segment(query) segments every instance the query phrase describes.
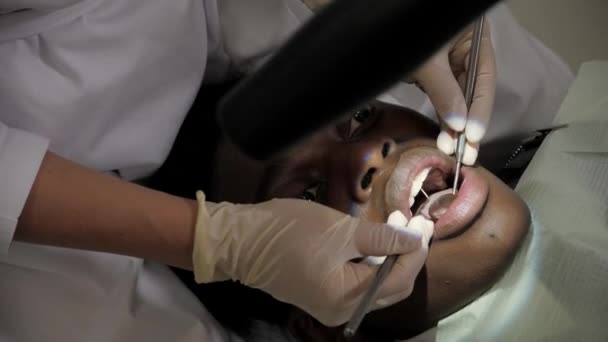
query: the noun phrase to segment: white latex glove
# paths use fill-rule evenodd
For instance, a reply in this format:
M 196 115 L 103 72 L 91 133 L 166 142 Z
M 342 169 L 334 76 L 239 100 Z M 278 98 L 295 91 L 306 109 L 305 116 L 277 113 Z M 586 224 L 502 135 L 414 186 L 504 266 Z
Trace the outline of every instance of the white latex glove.
M 387 220 L 388 224 L 404 231 L 413 230 L 419 231 L 423 236 L 420 246 L 420 248 L 408 254 L 408 258 L 400 258 L 395 265 L 395 267 L 401 267 L 408 274 L 413 275 L 411 286 L 408 295 L 413 289 L 415 279 L 425 263 L 428 253 L 428 245 L 434 231 L 434 225 L 433 221 L 426 219 L 423 215 L 414 216 L 409 222 L 402 212 L 398 211 L 394 211 L 389 216 Z M 370 265 L 381 265 L 385 260 L 387 256 L 369 256 L 364 261 Z M 393 304 L 392 298 L 376 299 L 376 306 L 372 307 L 377 308 Z
M 428 96 L 438 114 L 442 130 L 437 140 L 437 145 L 440 150 L 449 155 L 454 154 L 456 143 L 456 133 L 464 130 L 467 142 L 463 159 L 463 164 L 472 165 L 476 161 L 479 147 L 479 143 L 485 134 L 493 110 L 497 77 L 495 53 L 491 40 L 490 23 L 485 19 L 482 35 L 477 76 L 471 108 L 467 110 L 464 94 L 473 31 L 472 27 L 452 41 L 421 67 L 411 76 Z
M 196 227 L 193 255 L 194 271 L 197 283 L 205 283 L 231 279 L 264 291 L 276 298 L 299 307 L 327 326 L 337 326 L 347 321 L 370 284 L 376 268 L 364 263 L 354 263 L 350 261 L 364 256 L 402 255 L 379 291 L 377 308 L 395 303 L 410 295 L 416 277 L 425 259 L 418 259 L 414 268 L 408 261 L 413 253 L 418 257 L 420 249 L 426 249 L 432 232 L 432 227 L 423 232 L 419 229 L 399 228 L 362 221 L 316 203 L 297 199 L 278 199 L 253 205 L 217 204 L 206 202 L 203 192 L 198 192 L 199 209 Z
M 429 240 L 432 236 L 434 223 L 421 215 L 415 216 L 408 222 L 408 220 L 403 214 L 403 213 L 397 210 L 390 214 L 386 223 L 400 229 L 410 229 L 419 230 L 423 235 L 423 239 L 421 249 L 415 253 L 417 253 L 422 255 L 425 260 L 428 249 L 428 242 L 424 243 L 424 239 L 427 238 L 426 232 L 430 230 L 431 234 L 428 238 Z M 364 260 L 371 265 L 381 265 L 385 260 L 387 256 L 369 256 Z

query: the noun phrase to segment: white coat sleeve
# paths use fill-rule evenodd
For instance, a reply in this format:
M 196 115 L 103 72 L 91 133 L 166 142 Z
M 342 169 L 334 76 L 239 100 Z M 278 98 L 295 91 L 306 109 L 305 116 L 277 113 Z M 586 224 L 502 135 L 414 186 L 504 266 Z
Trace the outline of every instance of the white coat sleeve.
M 312 12 L 302 0 L 205 0 L 205 5 L 207 21 L 209 51 L 205 81 L 216 81 L 224 79 L 236 74 L 250 73 L 265 62 L 280 45 L 284 42 L 308 19 L 312 16 Z
M 31 133 L 9 127 L 0 122 L 0 254 L 7 253 L 17 225 L 18 220 L 49 144 L 48 140 Z

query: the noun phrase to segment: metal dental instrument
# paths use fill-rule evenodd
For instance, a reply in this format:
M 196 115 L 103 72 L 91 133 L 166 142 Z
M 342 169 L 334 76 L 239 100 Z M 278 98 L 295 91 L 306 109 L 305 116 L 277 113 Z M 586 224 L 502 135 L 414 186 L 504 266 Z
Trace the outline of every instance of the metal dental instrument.
M 390 272 L 398 258 L 400 255 L 391 255 L 386 257 L 385 261 L 379 267 L 375 274 L 370 287 L 365 294 L 351 317 L 344 330 L 344 335 L 347 339 L 353 337 L 358 329 L 363 319 L 369 310 L 378 290 Z M 421 189 L 422 192 L 427 199 L 429 198 L 425 191 Z
M 465 98 L 467 109 L 470 109 L 473 99 L 476 78 L 479 58 L 480 45 L 484 21 L 484 16 L 482 15 L 477 21 L 474 28 L 468 67 L 465 88 Z M 465 131 L 458 133 L 455 153 L 456 161 L 457 161 L 455 174 L 452 191 L 452 195 L 456 195 L 457 187 L 459 181 L 466 141 Z
M 424 191 L 425 190 L 421 188 L 420 190 L 423 195 L 428 199 L 429 199 L 429 195 Z
M 391 255 L 386 258 L 375 274 L 370 287 L 362 299 L 344 330 L 344 337 L 349 338 L 354 336 L 362 321 L 369 309 L 375 297 L 377 292 L 397 260 L 399 255 Z M 481 37 L 484 19 L 483 14 L 477 21 L 474 28 L 465 89 L 465 97 L 467 108 L 470 108 L 472 102 L 478 63 Z M 463 131 L 458 136 L 456 152 L 457 163 L 453 189 L 452 192 L 455 195 L 461 168 L 465 142 L 465 135 Z M 423 192 L 425 196 L 429 197 Z
M 345 328 L 344 331 L 344 335 L 346 338 L 350 338 L 354 336 L 363 319 L 369 310 L 377 292 L 397 260 L 399 255 L 392 255 L 387 257 L 376 272 L 374 278 L 370 287 L 362 299 Z

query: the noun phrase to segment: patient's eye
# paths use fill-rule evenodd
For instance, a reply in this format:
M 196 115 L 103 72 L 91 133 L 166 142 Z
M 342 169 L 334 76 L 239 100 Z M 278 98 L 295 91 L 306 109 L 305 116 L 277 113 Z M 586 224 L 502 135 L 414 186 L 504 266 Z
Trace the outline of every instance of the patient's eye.
M 313 185 L 304 190 L 300 196 L 300 200 L 301 199 L 309 201 L 317 201 L 321 184 L 322 183 L 317 183 Z
M 349 122 L 348 132 L 346 137 L 351 138 L 356 135 L 362 126 L 369 121 L 375 114 L 376 110 L 374 106 L 370 105 L 366 105 L 366 106 L 356 111 L 353 115 Z

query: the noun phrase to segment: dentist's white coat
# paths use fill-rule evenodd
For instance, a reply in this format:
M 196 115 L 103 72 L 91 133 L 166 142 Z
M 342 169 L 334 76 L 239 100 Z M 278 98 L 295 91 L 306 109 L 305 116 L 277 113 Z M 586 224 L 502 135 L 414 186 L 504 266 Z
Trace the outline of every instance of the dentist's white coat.
M 297 0 L 118 0 L 0 0 L 0 341 L 205 341 L 228 340 L 234 337 L 219 326 L 193 296 L 166 267 L 123 256 L 26 244 L 12 241 L 15 226 L 46 149 L 102 172 L 116 171 L 122 177 L 131 181 L 149 175 L 162 164 L 202 81 L 220 80 L 235 70 L 250 70 L 309 15 L 307 8 Z M 556 111 L 572 77 L 570 71 L 550 52 L 516 25 L 503 6 L 491 13 L 498 66 L 497 108 L 486 141 L 547 125 Z M 390 99 L 431 113 L 428 102 L 411 86 L 403 85 L 390 92 Z

